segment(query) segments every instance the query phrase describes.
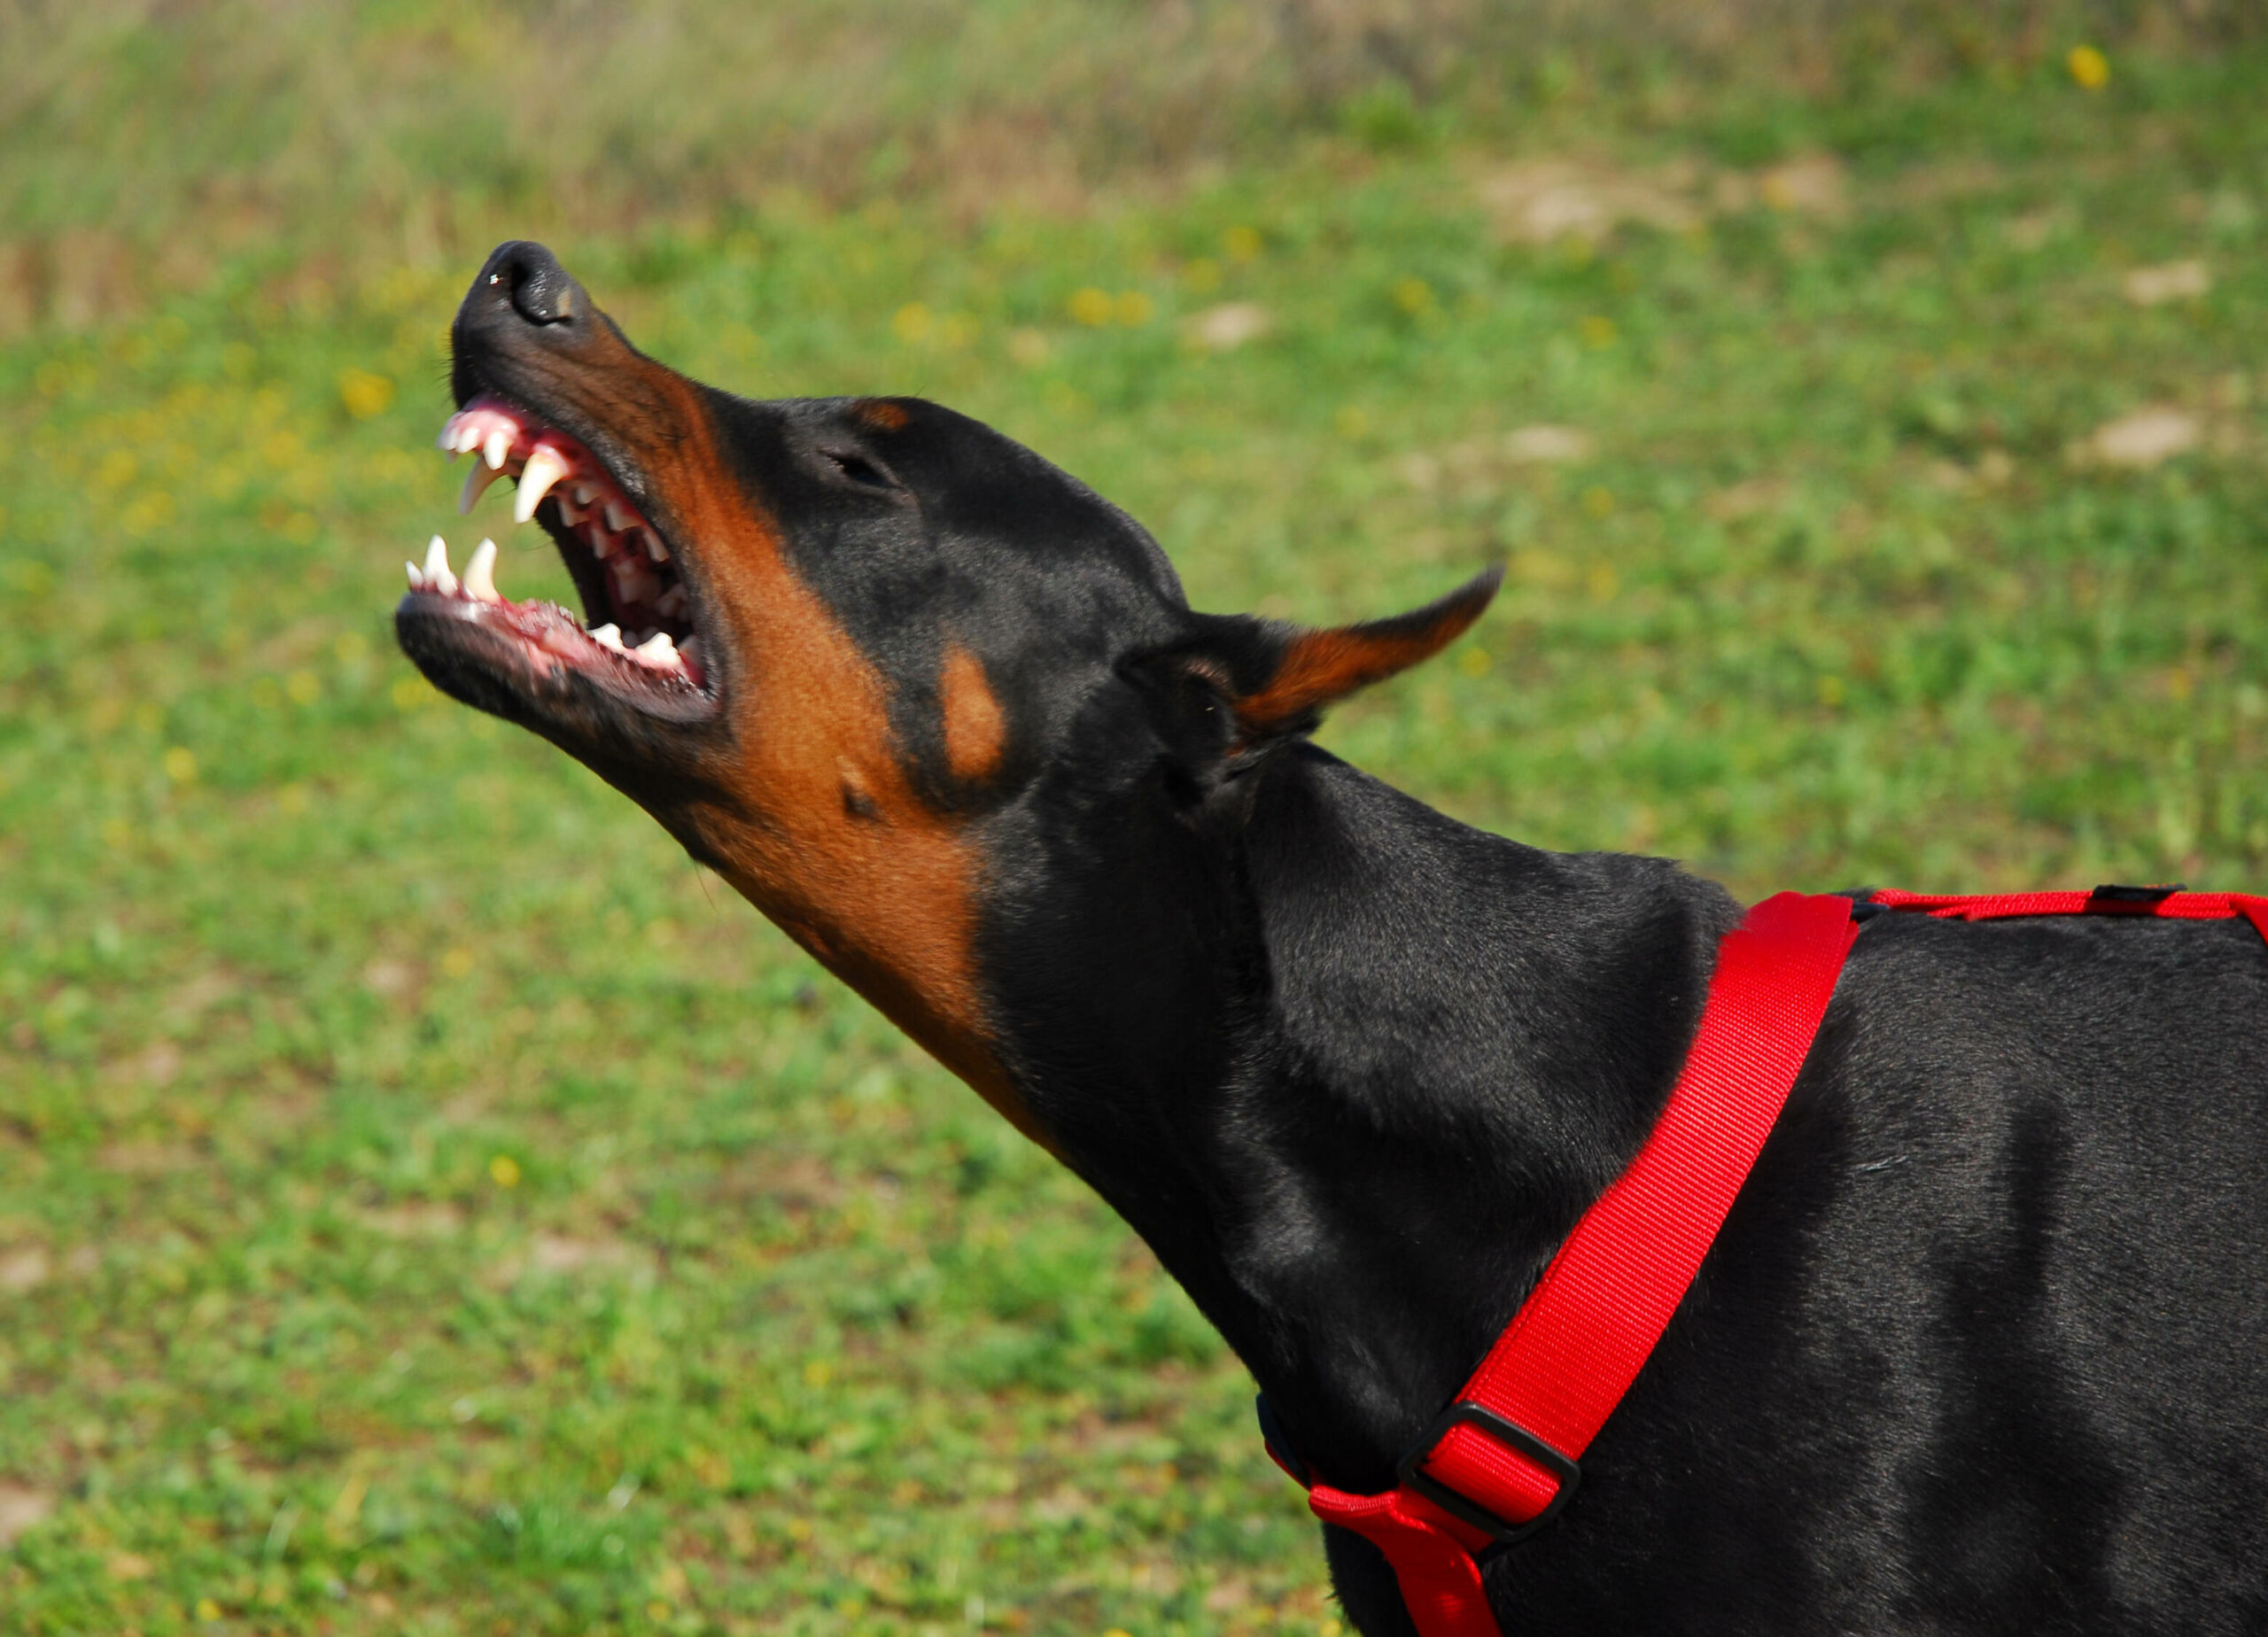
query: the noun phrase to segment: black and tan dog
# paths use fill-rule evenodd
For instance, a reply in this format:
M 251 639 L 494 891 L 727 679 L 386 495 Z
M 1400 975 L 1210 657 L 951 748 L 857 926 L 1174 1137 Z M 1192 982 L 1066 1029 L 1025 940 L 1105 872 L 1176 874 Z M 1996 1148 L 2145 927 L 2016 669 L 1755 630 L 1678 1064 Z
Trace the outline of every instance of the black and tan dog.
M 1307 1461 L 1341 1490 L 1390 1488 L 1397 1456 L 1464 1381 L 1567 1230 L 1641 1144 L 1682 1063 L 1732 899 L 1659 859 L 1542 853 L 1458 825 L 1315 749 L 1303 736 L 1331 701 L 1438 651 L 1478 617 L 1492 578 L 1402 617 L 1325 632 L 1191 611 L 1161 550 L 1130 517 L 1024 448 L 958 414 L 912 399 L 751 402 L 697 384 L 638 354 L 544 249 L 512 243 L 489 259 L 456 318 L 451 448 L 478 454 L 475 485 L 508 471 L 573 571 L 592 629 L 552 605 L 501 601 L 485 552 L 456 580 L 437 550 L 396 615 L 401 645 L 440 688 L 540 733 L 594 768 L 1122 1213 L 1241 1354 Z M 2268 1632 L 2268 956 L 2246 924 L 2019 920 L 1974 926 L 1882 915 L 1861 935 L 1788 1109 L 1659 1349 L 1587 1455 L 1583 1488 L 1557 1523 L 1486 1568 L 1506 1633 Z M 1362 1539 L 1325 1532 L 1337 1587 L 1363 1632 L 1409 1630 L 1392 1575 Z

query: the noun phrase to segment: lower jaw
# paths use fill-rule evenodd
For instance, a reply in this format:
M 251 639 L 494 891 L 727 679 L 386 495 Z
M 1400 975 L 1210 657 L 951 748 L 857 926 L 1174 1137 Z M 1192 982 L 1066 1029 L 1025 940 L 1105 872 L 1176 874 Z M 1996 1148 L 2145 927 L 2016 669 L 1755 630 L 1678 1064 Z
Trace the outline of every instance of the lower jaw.
M 431 590 L 411 590 L 397 607 L 397 626 L 406 649 L 437 685 L 481 708 L 520 718 L 524 710 L 499 710 L 500 695 L 540 711 L 542 689 L 569 687 L 577 677 L 633 711 L 677 722 L 713 717 L 720 706 L 712 687 L 695 681 L 682 665 L 661 669 L 594 640 L 571 613 L 552 602 L 485 601 Z M 490 673 L 484 687 L 479 673 Z

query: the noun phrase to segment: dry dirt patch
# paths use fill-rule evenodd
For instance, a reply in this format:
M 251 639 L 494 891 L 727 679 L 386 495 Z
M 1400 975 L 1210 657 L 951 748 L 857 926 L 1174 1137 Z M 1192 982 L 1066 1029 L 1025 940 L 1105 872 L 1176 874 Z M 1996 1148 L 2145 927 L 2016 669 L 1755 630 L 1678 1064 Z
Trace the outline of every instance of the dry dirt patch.
M 2073 453 L 2078 462 L 2132 469 L 2148 469 L 2199 446 L 2203 438 L 2203 428 L 2195 415 L 2170 406 L 2153 406 L 2139 409 L 2099 427 L 2078 445 Z
M 0 1479 L 0 1548 L 11 1546 L 19 1536 L 50 1516 L 56 1506 L 54 1494 L 12 1479 Z
M 2209 293 L 2213 284 L 2210 270 L 2202 260 L 2189 259 L 2131 269 L 2121 283 L 2124 298 L 2138 306 L 2151 306 L 2182 299 L 2196 299 Z
M 1713 170 L 1687 160 L 1643 172 L 1572 159 L 1537 159 L 1491 171 L 1477 183 L 1480 200 L 1503 241 L 1540 245 L 1569 240 L 1596 245 L 1628 223 L 1674 233 L 1699 227 L 1712 215 L 1745 212 L 1761 206 L 1783 214 L 1840 221 L 1849 213 L 1851 202 L 1846 167 L 1832 155 L 1812 153 L 1756 171 Z

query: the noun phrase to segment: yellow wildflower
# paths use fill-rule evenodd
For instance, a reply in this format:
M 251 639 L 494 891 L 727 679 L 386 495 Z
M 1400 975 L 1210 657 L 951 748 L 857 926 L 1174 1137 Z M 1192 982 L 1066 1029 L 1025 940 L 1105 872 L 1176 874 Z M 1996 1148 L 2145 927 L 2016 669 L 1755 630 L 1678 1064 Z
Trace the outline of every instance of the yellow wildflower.
M 358 420 L 369 419 L 384 412 L 392 403 L 395 394 L 395 384 L 388 376 L 350 367 L 341 371 L 338 378 L 338 390 L 341 402 L 352 417 Z

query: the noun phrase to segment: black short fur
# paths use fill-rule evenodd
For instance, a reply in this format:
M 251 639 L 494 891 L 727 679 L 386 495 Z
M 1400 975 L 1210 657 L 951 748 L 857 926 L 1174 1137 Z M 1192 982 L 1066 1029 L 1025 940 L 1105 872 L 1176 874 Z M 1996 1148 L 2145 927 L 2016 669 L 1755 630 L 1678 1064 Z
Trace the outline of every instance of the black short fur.
M 2244 1632 L 2268 1629 L 2268 951 L 2249 925 L 2100 919 L 1953 924 L 1893 913 L 1867 923 L 1790 1102 L 1678 1318 L 1585 1459 L 1585 1485 L 1559 1523 L 1489 1564 L 1490 1593 L 1509 1633 Z M 1059 1089 L 1044 1114 L 1253 1366 L 1301 1455 L 1343 1489 L 1389 1487 L 1394 1458 L 1464 1382 L 1573 1220 L 1636 1150 L 1681 1062 L 1730 900 L 1657 860 L 1543 854 L 1461 826 L 1306 747 L 1259 772 L 1246 817 L 1213 846 L 1120 848 L 1083 883 L 1052 861 L 994 928 L 1023 1038 L 1065 1043 L 1036 1078 Z M 1409 1630 L 1390 1572 L 1366 1541 L 1330 1531 L 1333 1577 L 1361 1631 Z M 1104 980 L 1134 966 L 1178 977 L 1178 995 Z M 1130 927 L 1155 958 L 1126 959 Z
M 998 432 L 918 400 L 756 404 L 702 389 L 730 479 L 889 687 L 893 751 L 983 859 L 978 964 L 999 1059 L 1041 1133 L 1141 1232 L 1254 1371 L 1301 1455 L 1340 1489 L 1389 1487 L 1396 1457 L 1463 1384 L 1575 1219 L 1637 1151 L 1682 1063 L 1734 901 L 1661 859 L 1544 853 L 1460 825 L 1315 749 L 1295 730 L 1256 733 L 1236 709 L 1290 648 L 1285 628 L 1192 613 L 1156 545 L 1125 515 Z M 1865 926 L 1788 1108 L 1660 1346 L 1585 1457 L 1583 1486 L 1559 1521 L 1486 1569 L 1507 1633 L 2233 1633 L 2268 1631 L 2268 957 L 2246 923 L 2081 919 L 1958 924 L 1883 913 Z M 597 692 L 550 696 L 433 623 L 405 618 L 405 640 L 437 680 L 581 755 L 676 831 L 754 701 L 726 689 L 716 725 L 631 720 Z M 595 411 L 547 404 L 548 384 L 616 368 L 588 299 L 538 246 L 502 247 L 458 325 L 457 390 L 512 392 L 604 451 L 620 446 Z M 950 779 L 936 723 L 939 666 L 949 640 L 975 653 L 1008 726 L 1000 767 L 975 789 Z M 1364 1540 L 1325 1531 L 1347 1612 L 1369 1637 L 1410 1631 L 1391 1574 Z M 706 586 L 700 539 L 672 536 L 696 594 Z M 666 528 L 672 500 L 617 473 Z

